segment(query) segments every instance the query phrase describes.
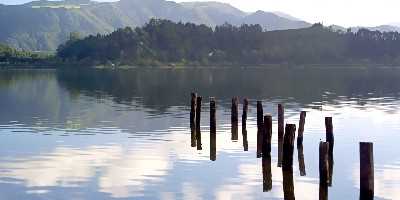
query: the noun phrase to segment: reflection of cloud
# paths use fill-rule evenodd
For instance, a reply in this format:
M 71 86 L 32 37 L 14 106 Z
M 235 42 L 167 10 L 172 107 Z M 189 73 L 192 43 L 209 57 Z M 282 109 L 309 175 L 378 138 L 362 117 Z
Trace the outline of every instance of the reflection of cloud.
M 104 173 L 100 178 L 99 182 L 100 192 L 110 193 L 112 196 L 117 198 L 134 196 L 144 191 L 144 181 L 160 181 L 160 177 L 166 175 L 169 168 L 168 156 L 164 155 L 157 155 L 149 156 L 147 152 L 143 151 L 137 151 L 132 154 L 128 151 L 127 155 L 121 156 L 114 160 L 110 166 L 106 169 Z
M 398 161 L 394 165 L 390 165 L 376 166 L 374 172 L 374 186 L 375 196 L 378 197 L 386 199 L 400 199 L 400 189 L 399 191 L 400 185 L 399 181 L 400 179 L 400 166 Z M 353 169 L 353 178 L 354 184 L 357 188 L 361 187 L 359 185 L 359 178 L 360 180 L 359 171 L 359 165 L 355 165 Z
M 80 182 L 84 182 L 96 176 L 97 171 L 99 174 L 99 191 L 111 194 L 112 197 L 126 197 L 138 195 L 144 190 L 144 185 L 146 181 L 160 181 L 160 176 L 165 176 L 169 167 L 169 163 L 166 155 L 151 155 L 152 153 L 137 151 L 133 151 L 124 152 L 120 146 L 113 146 L 103 147 L 95 146 L 80 150 L 62 147 L 56 149 L 53 153 L 34 157 L 27 159 L 19 159 L 14 162 L 0 164 L 1 171 L 0 176 L 10 178 L 18 179 L 24 181 L 27 187 L 59 186 L 66 187 L 78 187 Z M 156 149 L 153 150 L 156 152 L 164 152 Z
M 37 156 L 27 159 L 19 159 L 14 162 L 0 164 L 0 168 L 3 169 L 0 173 L 0 177 L 9 177 L 24 180 L 27 187 L 54 186 L 63 186 L 67 187 L 76 186 L 78 182 L 86 181 L 95 174 L 93 167 L 106 165 L 114 156 L 121 153 L 122 149 L 115 147 L 108 147 L 104 148 L 96 147 L 92 147 L 82 150 L 67 148 L 57 148 L 53 153 L 44 155 Z
M 262 191 L 262 179 L 261 158 L 257 163 L 253 164 L 241 164 L 239 167 L 239 182 L 237 179 L 216 189 L 216 195 L 217 199 L 225 200 L 226 199 L 259 199 L 253 195 Z M 295 185 L 295 195 L 297 199 L 315 199 L 319 194 L 319 187 L 317 179 L 310 178 L 298 177 L 294 176 Z M 276 167 L 277 164 L 273 162 L 271 165 L 272 175 L 272 182 L 273 186 L 272 190 L 268 192 L 262 193 L 262 196 L 268 198 L 278 198 L 283 199 L 282 172 L 281 168 Z M 298 192 L 296 189 L 298 187 Z M 255 191 L 257 189 L 260 191 Z
M 201 189 L 194 184 L 195 183 L 186 182 L 184 183 L 183 184 L 182 191 L 183 195 L 183 199 L 197 200 L 204 199 L 202 198 L 201 197 Z

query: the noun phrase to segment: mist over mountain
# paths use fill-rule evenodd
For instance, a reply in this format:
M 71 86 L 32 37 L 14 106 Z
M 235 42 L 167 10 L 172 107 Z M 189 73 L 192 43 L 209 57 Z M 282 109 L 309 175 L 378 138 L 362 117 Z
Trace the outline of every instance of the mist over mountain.
M 16 48 L 31 50 L 55 50 L 59 44 L 63 43 L 68 39 L 71 32 L 78 32 L 82 36 L 100 33 L 100 34 L 109 33 L 118 28 L 128 26 L 132 27 L 141 26 L 148 22 L 152 18 L 168 19 L 177 22 L 192 22 L 198 24 L 205 24 L 211 26 L 220 25 L 226 22 L 235 25 L 239 25 L 244 23 L 259 24 L 265 29 L 270 30 L 295 29 L 299 28 L 310 27 L 309 23 L 303 21 L 286 18 L 282 13 L 278 15 L 270 12 L 258 11 L 254 13 L 246 13 L 228 4 L 216 2 L 195 2 L 177 3 L 172 1 L 158 0 L 123 0 L 116 2 L 99 3 L 88 0 L 75 0 L 53 1 L 40 0 L 20 5 L 0 5 L 0 25 L 3 29 L 0 32 L 0 43 L 4 43 Z

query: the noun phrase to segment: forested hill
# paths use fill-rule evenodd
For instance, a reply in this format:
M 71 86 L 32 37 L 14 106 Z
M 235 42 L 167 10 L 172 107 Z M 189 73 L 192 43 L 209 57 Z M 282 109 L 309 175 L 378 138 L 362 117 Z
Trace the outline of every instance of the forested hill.
M 0 43 L 4 43 L 16 48 L 21 48 L 27 50 L 55 50 L 59 44 L 63 43 L 68 39 L 70 32 L 78 32 L 82 35 L 94 34 L 101 33 L 101 34 L 110 33 L 118 28 L 122 28 L 128 26 L 133 27 L 142 26 L 152 18 L 168 19 L 177 22 L 189 22 L 211 26 L 220 25 L 226 22 L 236 25 L 244 23 L 257 23 L 269 30 L 291 29 L 307 27 L 311 25 L 303 21 L 282 17 L 276 14 L 260 11 L 253 13 L 246 13 L 227 4 L 212 2 L 176 3 L 172 1 L 160 0 L 122 0 L 115 2 L 100 3 L 87 0 L 75 0 L 53 1 L 40 0 L 22 5 L 0 5 Z
M 197 25 L 190 23 L 177 23 L 167 20 L 153 19 L 143 27 L 134 29 L 129 28 L 119 29 L 110 34 L 91 36 L 81 39 L 75 37 L 59 47 L 57 56 L 65 62 L 70 63 L 77 63 L 85 65 L 95 65 L 111 63 L 122 65 L 129 65 L 134 64 L 145 65 L 173 63 L 199 65 L 227 65 L 240 64 L 249 65 L 282 64 L 378 64 L 400 65 L 400 34 L 396 32 L 388 32 L 370 31 L 366 29 L 360 29 L 357 33 L 336 31 L 318 24 L 311 26 L 313 27 L 294 30 L 266 31 L 259 25 L 247 25 L 235 26 L 226 24 L 213 28 L 203 25 Z

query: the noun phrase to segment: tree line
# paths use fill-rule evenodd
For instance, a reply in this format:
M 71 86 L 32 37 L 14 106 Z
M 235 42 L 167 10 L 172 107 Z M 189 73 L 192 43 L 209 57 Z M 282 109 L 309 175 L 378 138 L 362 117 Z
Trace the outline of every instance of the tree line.
M 51 55 L 44 53 L 37 53 L 29 51 L 15 49 L 3 44 L 0 44 L 0 65 L 31 65 L 36 64 L 41 65 L 45 63 L 49 63 Z
M 152 19 L 144 26 L 133 29 L 129 27 L 119 29 L 107 35 L 98 34 L 81 38 L 78 33 L 72 33 L 69 40 L 58 47 L 55 59 L 62 64 L 99 65 L 109 64 L 116 65 L 162 65 L 166 64 L 199 65 L 236 65 L 295 64 L 377 64 L 400 65 L 400 34 L 396 32 L 387 32 L 371 31 L 367 29 L 361 29 L 356 32 L 349 31 L 337 31 L 318 23 L 308 28 L 276 31 L 266 31 L 259 25 L 244 24 L 240 26 L 234 26 L 226 23 L 212 28 L 205 25 L 198 25 L 191 23 L 176 23 L 168 20 Z

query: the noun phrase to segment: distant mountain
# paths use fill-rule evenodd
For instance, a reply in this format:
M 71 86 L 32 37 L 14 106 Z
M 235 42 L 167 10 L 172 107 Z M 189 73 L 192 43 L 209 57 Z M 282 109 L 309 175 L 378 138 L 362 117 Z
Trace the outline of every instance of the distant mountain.
M 273 13 L 279 16 L 290 20 L 297 21 L 302 21 L 301 19 L 294 17 L 286 13 L 278 11 L 274 11 Z
M 309 23 L 302 21 L 295 21 L 282 17 L 270 12 L 258 11 L 256 12 L 248 15 L 243 18 L 242 23 L 249 24 L 259 24 L 261 25 L 268 30 L 277 30 L 296 29 L 308 27 L 311 25 Z
M 373 31 L 388 32 L 400 32 L 400 28 L 399 26 L 389 25 L 380 25 L 382 26 L 368 27 L 364 27 L 360 26 L 354 27 L 350 27 L 351 31 L 353 32 L 357 32 L 358 30 L 363 28 L 366 29 Z M 348 28 L 342 27 L 343 26 L 334 25 L 328 26 L 333 30 L 347 31 Z
M 306 22 L 287 18 L 281 15 L 269 12 L 258 11 L 254 13 L 246 13 L 228 4 L 213 2 L 203 2 L 177 3 L 172 1 L 158 0 L 121 0 L 117 2 L 113 2 L 101 3 L 88 0 L 74 0 L 54 1 L 40 0 L 21 5 L 0 5 L 0 25 L 2 28 L 0 32 L 0 43 L 5 43 L 16 48 L 31 50 L 55 50 L 59 44 L 65 42 L 68 38 L 71 32 L 78 32 L 83 36 L 90 34 L 104 33 L 108 33 L 118 28 L 129 26 L 133 27 L 143 25 L 152 18 L 159 18 L 168 19 L 174 21 L 190 22 L 212 26 L 219 25 L 227 22 L 236 25 L 246 23 L 259 24 L 268 30 L 296 29 L 311 26 Z

